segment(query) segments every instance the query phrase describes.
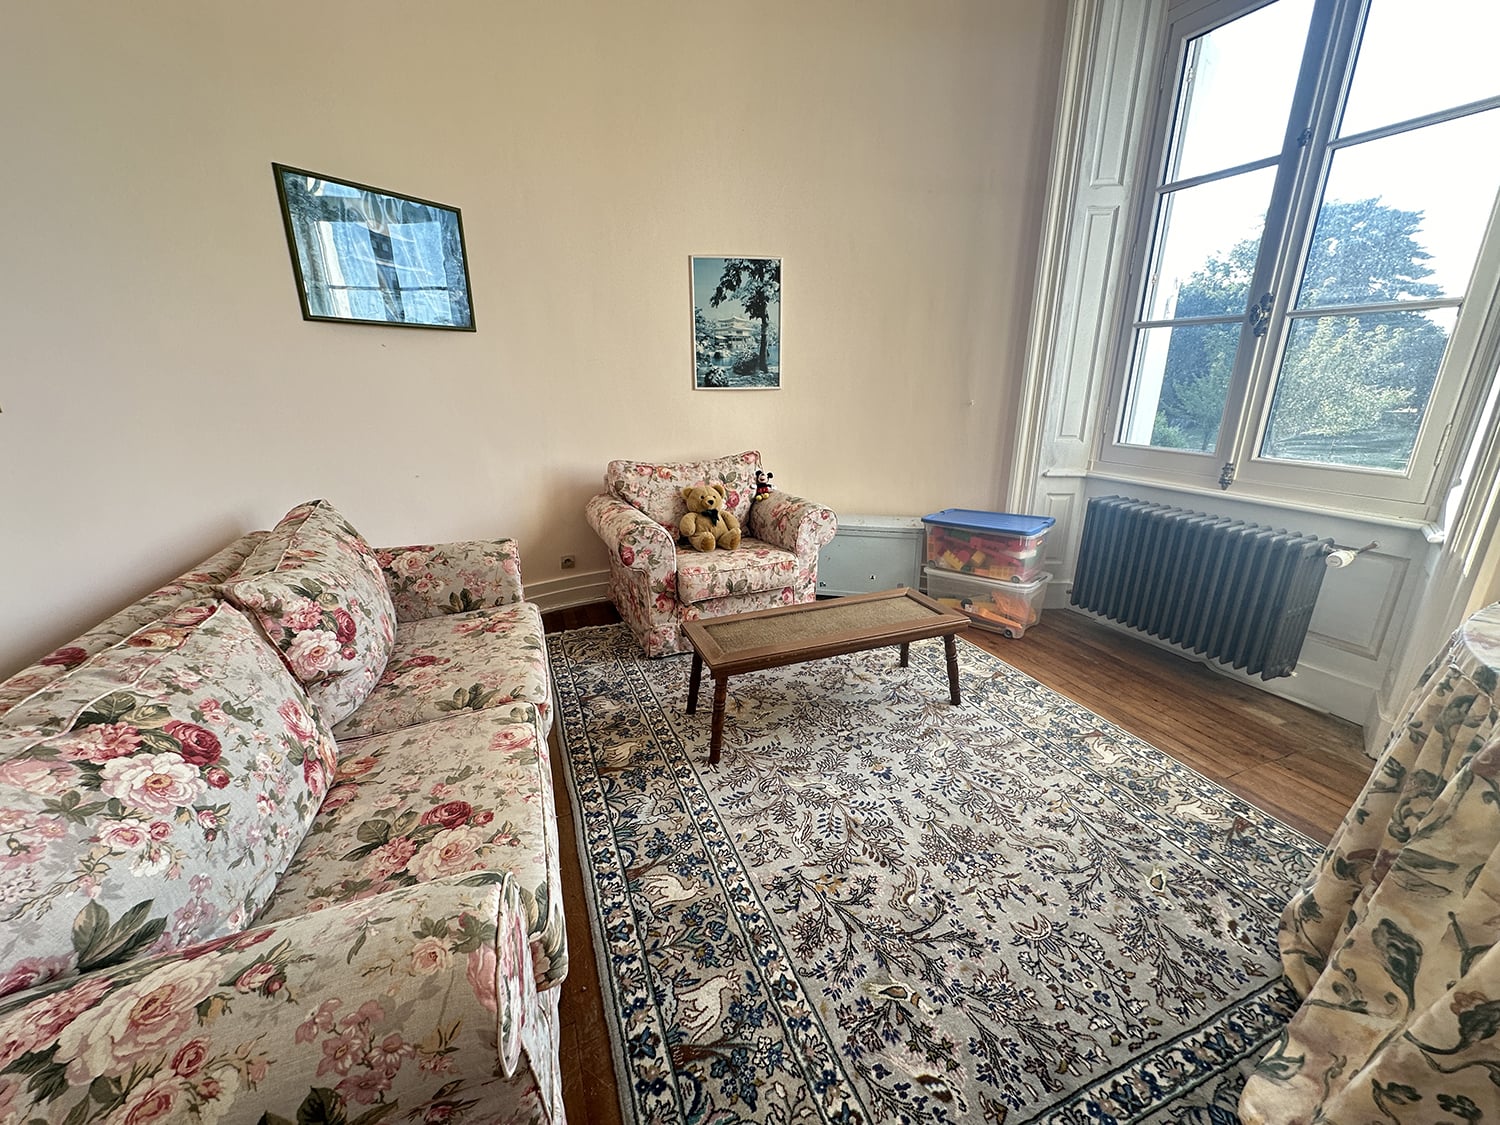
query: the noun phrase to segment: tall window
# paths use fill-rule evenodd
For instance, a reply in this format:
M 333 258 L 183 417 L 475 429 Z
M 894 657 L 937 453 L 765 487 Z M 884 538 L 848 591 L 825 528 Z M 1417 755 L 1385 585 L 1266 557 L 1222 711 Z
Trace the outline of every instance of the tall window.
M 1159 118 L 1157 180 L 1143 211 L 1131 318 L 1119 347 L 1120 373 L 1100 462 L 1190 484 L 1212 481 L 1253 494 L 1316 497 L 1364 511 L 1429 519 L 1442 500 L 1434 471 L 1455 418 L 1477 401 L 1494 365 L 1496 289 L 1500 276 L 1500 224 L 1494 219 L 1500 179 L 1500 70 L 1491 57 L 1500 36 L 1500 3 L 1492 0 L 1281 0 L 1258 4 L 1211 3 L 1171 25 L 1174 44 Z

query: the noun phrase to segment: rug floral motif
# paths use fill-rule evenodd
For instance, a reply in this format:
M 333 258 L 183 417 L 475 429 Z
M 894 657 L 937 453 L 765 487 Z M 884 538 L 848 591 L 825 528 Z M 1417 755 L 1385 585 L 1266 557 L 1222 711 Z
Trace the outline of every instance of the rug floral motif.
M 967 642 L 959 640 L 962 706 L 950 706 L 942 642 L 916 642 L 905 670 L 891 648 L 732 678 L 721 764 L 708 766 L 709 708 L 685 715 L 689 658 L 644 659 L 622 625 L 549 636 L 562 735 L 626 1119 L 653 1123 L 788 1122 L 1232 1122 L 1243 1079 L 1297 1006 L 1276 957 L 1278 915 L 1322 851 L 1308 838 Z

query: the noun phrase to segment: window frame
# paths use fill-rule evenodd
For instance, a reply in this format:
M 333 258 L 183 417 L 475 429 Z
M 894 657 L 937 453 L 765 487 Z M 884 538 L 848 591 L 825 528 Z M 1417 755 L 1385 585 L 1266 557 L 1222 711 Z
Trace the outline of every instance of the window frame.
M 1148 148 L 1132 203 L 1128 270 L 1110 335 L 1106 386 L 1090 471 L 1196 490 L 1227 488 L 1242 498 L 1323 508 L 1334 507 L 1376 516 L 1421 522 L 1437 519 L 1460 459 L 1454 455 L 1473 425 L 1500 355 L 1500 191 L 1492 208 L 1469 281 L 1459 300 L 1457 316 L 1405 472 L 1270 458 L 1260 454 L 1276 384 L 1293 324 L 1308 314 L 1292 312 L 1311 231 L 1335 154 L 1373 137 L 1393 135 L 1460 114 L 1455 106 L 1337 139 L 1335 131 L 1352 76 L 1369 0 L 1314 0 L 1283 145 L 1269 166 L 1277 168 L 1246 305 L 1268 292 L 1272 298 L 1267 332 L 1259 338 L 1244 330 L 1247 310 L 1237 318 L 1241 330 L 1215 449 L 1206 453 L 1122 442 L 1133 386 L 1132 371 L 1137 330 L 1157 324 L 1146 305 L 1159 233 L 1158 200 L 1170 192 L 1268 165 L 1265 158 L 1176 181 L 1167 180 L 1190 41 L 1275 0 L 1191 0 L 1170 5 L 1160 43 Z M 1173 319 L 1175 323 L 1230 323 L 1227 317 Z M 1495 107 L 1499 97 L 1469 104 L 1467 114 Z

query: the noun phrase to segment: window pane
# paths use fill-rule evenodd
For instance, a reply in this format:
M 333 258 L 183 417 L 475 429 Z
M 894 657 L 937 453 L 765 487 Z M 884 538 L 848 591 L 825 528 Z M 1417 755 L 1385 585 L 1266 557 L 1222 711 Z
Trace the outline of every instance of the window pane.
M 1500 5 L 1493 0 L 1372 0 L 1340 131 L 1342 137 L 1500 94 L 1500 69 L 1495 60 L 1496 43 L 1500 36 Z
M 1165 182 L 1186 179 L 1276 155 L 1281 151 L 1312 7 L 1311 0 L 1280 0 L 1188 42 L 1177 107 L 1175 144 Z
M 1220 315 L 1238 316 L 1246 312 L 1249 302 L 1249 288 L 1264 224 L 1264 214 L 1274 182 L 1275 168 L 1268 168 L 1168 193 L 1160 199 L 1156 255 L 1148 281 L 1143 319 L 1152 320 Z
M 1298 308 L 1463 296 L 1500 183 L 1500 109 L 1345 148 L 1334 156 L 1298 298 Z
M 1405 471 L 1457 313 L 1454 308 L 1431 311 L 1297 318 L 1293 323 L 1261 450 L 1261 456 L 1336 465 Z
M 1217 445 L 1230 376 L 1241 334 L 1239 322 L 1227 324 L 1191 325 L 1143 329 L 1136 331 L 1131 380 L 1119 439 L 1122 443 L 1212 453 Z

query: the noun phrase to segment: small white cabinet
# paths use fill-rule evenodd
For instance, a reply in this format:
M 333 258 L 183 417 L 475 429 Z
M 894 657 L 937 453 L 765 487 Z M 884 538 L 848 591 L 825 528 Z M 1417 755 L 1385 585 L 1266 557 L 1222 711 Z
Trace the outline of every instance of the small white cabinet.
M 849 595 L 904 586 L 920 590 L 922 568 L 925 561 L 925 527 L 920 517 L 864 516 L 840 516 L 837 534 L 819 553 L 817 595 Z

